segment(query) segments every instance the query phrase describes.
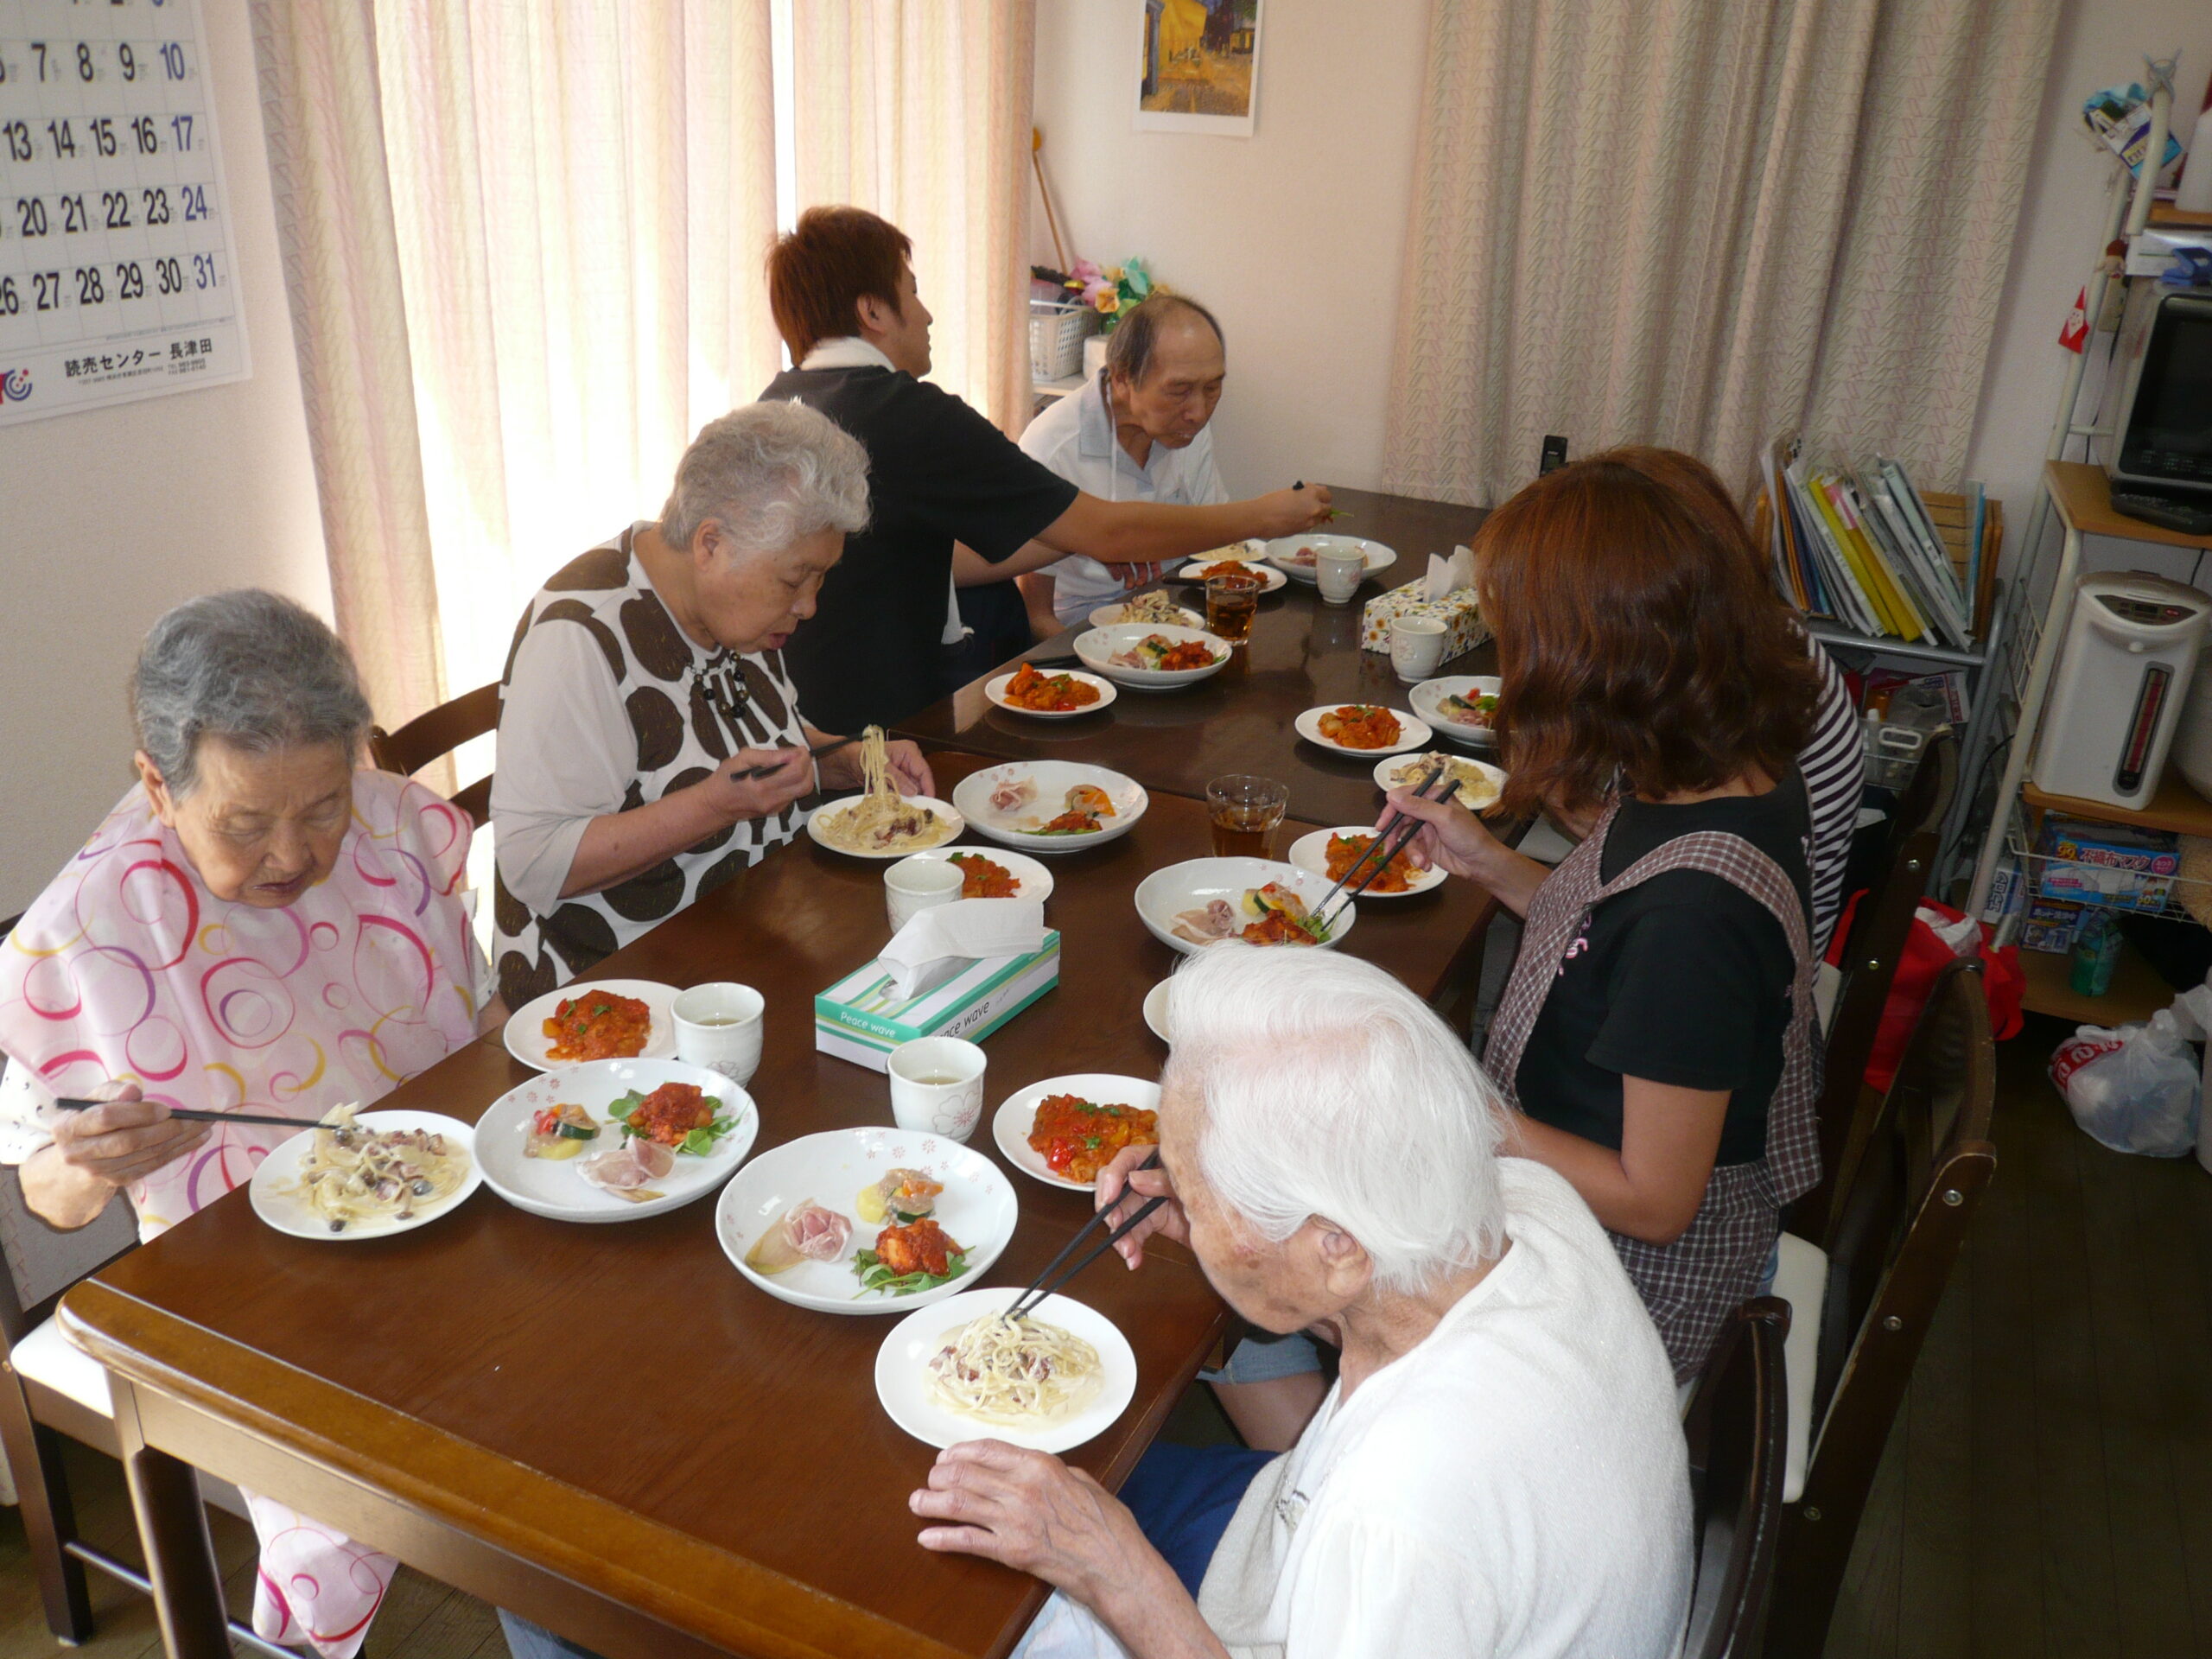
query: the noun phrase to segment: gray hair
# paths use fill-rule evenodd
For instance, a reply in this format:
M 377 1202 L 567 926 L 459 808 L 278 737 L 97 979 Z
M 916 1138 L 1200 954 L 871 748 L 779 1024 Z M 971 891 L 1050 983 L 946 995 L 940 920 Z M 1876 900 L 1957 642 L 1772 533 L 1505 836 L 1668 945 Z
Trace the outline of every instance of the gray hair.
M 1504 1247 L 1505 1212 L 1497 1161 L 1505 1125 L 1499 1098 L 1465 1046 L 1422 1001 L 1378 967 L 1332 951 L 1230 943 L 1211 945 L 1182 965 L 1170 984 L 1168 1022 L 1174 1037 L 1163 1087 L 1203 1103 L 1196 1143 L 1199 1173 L 1218 1198 L 1263 1238 L 1280 1243 L 1312 1217 L 1322 1216 L 1357 1239 L 1373 1262 L 1375 1287 L 1386 1294 L 1419 1294 L 1444 1274 L 1496 1257 Z
M 1211 328 L 1225 350 L 1225 338 L 1216 315 L 1205 306 L 1181 295 L 1154 293 L 1122 316 L 1108 342 L 1107 371 L 1133 386 L 1141 385 L 1149 369 L 1160 332 L 1166 321 L 1180 311 L 1197 315 Z
M 204 596 L 179 604 L 156 620 L 142 647 L 131 680 L 131 706 L 140 747 L 149 756 L 172 793 L 182 798 L 196 786 L 199 741 L 211 734 L 248 752 L 263 753 L 284 746 L 341 742 L 351 759 L 371 726 L 371 710 L 349 652 L 328 626 L 299 604 L 270 592 L 246 588 Z
M 708 521 L 718 522 L 743 552 L 769 552 L 829 529 L 855 534 L 868 523 L 868 456 L 863 445 L 823 414 L 799 402 L 773 401 L 745 405 L 707 423 L 683 456 L 658 529 L 670 547 L 686 549 Z

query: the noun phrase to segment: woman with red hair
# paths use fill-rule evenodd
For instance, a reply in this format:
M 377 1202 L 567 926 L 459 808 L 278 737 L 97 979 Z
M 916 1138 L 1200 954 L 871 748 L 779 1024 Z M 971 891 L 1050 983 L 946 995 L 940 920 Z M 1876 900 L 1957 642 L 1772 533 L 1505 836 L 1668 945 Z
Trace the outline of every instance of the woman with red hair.
M 1497 639 L 1502 681 L 1497 721 L 1509 808 L 1542 808 L 1586 836 L 1553 871 L 1504 847 L 1469 812 L 1392 792 L 1391 804 L 1423 821 L 1419 855 L 1485 886 L 1526 921 L 1522 946 L 1489 1036 L 1484 1067 L 1516 1107 L 1520 1151 L 1565 1175 L 1605 1225 L 1664 1338 L 1679 1380 L 1694 1378 L 1726 1313 L 1757 1289 L 1787 1204 L 1815 1180 L 1818 1039 L 1814 1017 L 1808 801 L 1796 760 L 1815 726 L 1822 680 L 1724 489 L 1691 457 L 1633 448 L 1599 454 L 1544 476 L 1491 514 L 1476 539 L 1478 589 Z

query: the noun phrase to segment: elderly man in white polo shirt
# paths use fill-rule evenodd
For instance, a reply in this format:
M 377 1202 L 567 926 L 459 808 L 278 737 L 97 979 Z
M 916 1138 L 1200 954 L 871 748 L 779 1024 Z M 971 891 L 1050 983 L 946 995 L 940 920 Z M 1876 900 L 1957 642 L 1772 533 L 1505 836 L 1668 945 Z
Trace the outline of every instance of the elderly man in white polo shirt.
M 1223 390 L 1226 356 L 1219 325 L 1206 307 L 1177 295 L 1155 294 L 1125 315 L 1110 340 L 1107 366 L 1097 381 L 1057 401 L 1033 421 L 1019 442 L 1028 455 L 1090 493 L 1109 501 L 1140 500 L 1195 505 L 1223 503 L 1231 499 L 1215 465 L 1208 425 Z M 1143 563 L 1106 563 L 1077 554 L 1020 578 L 1033 618 L 1042 627 L 1048 613 L 1064 626 L 1080 624 L 1090 609 L 1157 578 L 1165 567 Z

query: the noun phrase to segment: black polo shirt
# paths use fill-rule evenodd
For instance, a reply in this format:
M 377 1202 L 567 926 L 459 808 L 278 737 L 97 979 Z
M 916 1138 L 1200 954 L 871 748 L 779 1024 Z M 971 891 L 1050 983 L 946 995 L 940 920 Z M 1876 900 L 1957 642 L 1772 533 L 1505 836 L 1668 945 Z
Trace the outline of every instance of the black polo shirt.
M 905 720 L 954 689 L 956 648 L 943 645 L 953 543 L 962 542 L 994 563 L 1006 559 L 1063 514 L 1080 492 L 1036 461 L 964 401 L 902 372 L 875 366 L 785 371 L 766 388 L 761 400 L 790 399 L 808 403 L 861 442 L 869 456 L 870 526 L 848 539 L 843 556 L 823 582 L 815 616 L 798 626 L 783 655 L 810 722 L 840 734 Z

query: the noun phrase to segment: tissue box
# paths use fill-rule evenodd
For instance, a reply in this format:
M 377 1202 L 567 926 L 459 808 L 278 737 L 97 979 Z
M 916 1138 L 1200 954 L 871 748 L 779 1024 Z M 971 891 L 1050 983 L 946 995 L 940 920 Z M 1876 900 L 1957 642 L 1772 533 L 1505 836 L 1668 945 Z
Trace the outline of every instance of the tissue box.
M 1447 660 L 1487 641 L 1492 634 L 1481 615 L 1473 588 L 1462 588 L 1437 601 L 1422 597 L 1424 581 L 1417 580 L 1370 599 L 1363 610 L 1362 647 L 1367 651 L 1387 652 L 1389 648 L 1389 626 L 1395 616 L 1405 615 L 1434 618 L 1446 625 L 1445 657 Z
M 2067 901 L 2092 900 L 2114 908 L 2157 909 L 2167 903 L 2180 862 L 2177 840 L 2171 834 L 2054 817 L 2045 821 L 2037 849 L 2047 856 L 2037 888 L 2040 897 Z
M 1048 928 L 1041 948 L 1027 955 L 976 960 L 948 980 L 911 1000 L 900 1001 L 889 989 L 889 976 L 879 961 L 872 960 L 815 996 L 817 1050 L 885 1072 L 890 1052 L 902 1043 L 935 1034 L 980 1041 L 1058 983 L 1061 934 Z

